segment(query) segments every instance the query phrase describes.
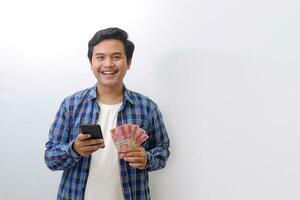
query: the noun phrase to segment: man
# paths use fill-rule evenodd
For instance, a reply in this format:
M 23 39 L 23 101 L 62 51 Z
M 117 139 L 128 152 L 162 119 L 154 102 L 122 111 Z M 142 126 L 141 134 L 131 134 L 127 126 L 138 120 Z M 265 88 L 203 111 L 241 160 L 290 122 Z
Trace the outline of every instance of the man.
M 64 99 L 49 132 L 49 140 L 46 145 L 45 162 L 50 170 L 63 170 L 63 173 L 57 197 L 58 200 L 118 200 L 122 199 L 129 200 L 150 200 L 148 177 L 148 171 L 158 170 L 164 167 L 169 156 L 169 140 L 162 116 L 156 104 L 148 98 L 138 93 L 131 91 L 124 86 L 123 79 L 130 66 L 135 45 L 129 40 L 126 32 L 118 28 L 108 28 L 97 32 L 88 43 L 88 56 L 92 71 L 97 80 L 97 84 L 93 87 L 78 92 Z M 131 147 L 118 152 L 115 147 L 111 137 L 110 130 L 124 124 L 135 124 L 144 129 L 149 137 L 140 147 Z M 80 124 L 100 124 L 104 139 L 91 139 L 89 134 L 83 134 L 80 130 Z

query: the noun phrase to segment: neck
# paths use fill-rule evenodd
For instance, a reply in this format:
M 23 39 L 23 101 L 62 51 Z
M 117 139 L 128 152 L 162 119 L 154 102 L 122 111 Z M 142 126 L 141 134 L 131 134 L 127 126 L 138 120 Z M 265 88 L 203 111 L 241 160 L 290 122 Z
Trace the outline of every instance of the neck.
M 111 104 L 116 104 L 122 102 L 123 98 L 123 85 L 121 85 L 115 88 L 111 88 L 103 87 L 102 85 L 98 84 L 97 90 L 98 94 L 98 100 L 103 103 L 106 104 L 113 105 Z

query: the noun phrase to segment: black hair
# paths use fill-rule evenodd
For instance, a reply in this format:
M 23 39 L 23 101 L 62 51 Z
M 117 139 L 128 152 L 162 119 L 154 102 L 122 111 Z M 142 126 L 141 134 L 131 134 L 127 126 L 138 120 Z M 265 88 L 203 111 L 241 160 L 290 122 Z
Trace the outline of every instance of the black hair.
M 94 46 L 95 46 L 102 41 L 108 39 L 115 39 L 120 40 L 123 44 L 127 60 L 127 64 L 129 64 L 132 58 L 135 46 L 134 47 L 134 43 L 128 40 L 128 36 L 127 32 L 119 28 L 113 27 L 112 28 L 108 28 L 106 29 L 100 30 L 97 32 L 95 34 L 90 40 L 88 44 L 88 57 L 91 63 L 92 59 L 93 51 Z

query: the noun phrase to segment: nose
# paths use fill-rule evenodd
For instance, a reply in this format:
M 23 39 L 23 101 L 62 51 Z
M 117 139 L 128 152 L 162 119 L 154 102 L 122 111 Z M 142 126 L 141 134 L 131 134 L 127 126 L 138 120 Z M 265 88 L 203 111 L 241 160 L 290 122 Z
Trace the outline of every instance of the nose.
M 111 67 L 113 64 L 113 60 L 110 58 L 106 58 L 104 61 L 104 67 Z

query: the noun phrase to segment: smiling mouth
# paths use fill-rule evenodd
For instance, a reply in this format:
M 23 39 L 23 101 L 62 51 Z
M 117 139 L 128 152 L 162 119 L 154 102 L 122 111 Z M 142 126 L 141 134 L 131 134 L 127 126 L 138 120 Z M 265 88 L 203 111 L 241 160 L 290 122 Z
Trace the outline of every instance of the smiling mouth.
M 119 70 L 116 70 L 112 71 L 101 71 L 100 73 L 104 75 L 113 75 L 119 72 L 117 71 Z

